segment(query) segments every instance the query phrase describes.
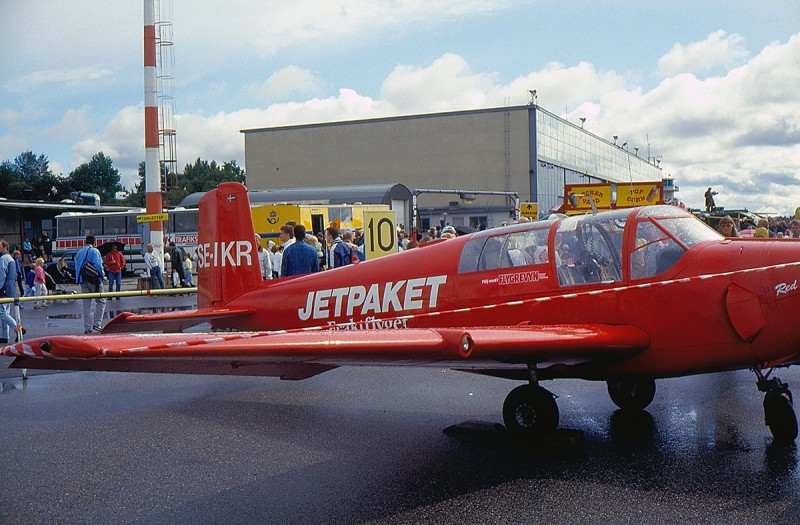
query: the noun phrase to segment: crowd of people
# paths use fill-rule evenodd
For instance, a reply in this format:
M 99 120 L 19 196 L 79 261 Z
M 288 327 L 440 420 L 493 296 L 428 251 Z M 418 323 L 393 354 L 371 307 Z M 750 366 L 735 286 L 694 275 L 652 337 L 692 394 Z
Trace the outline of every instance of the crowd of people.
M 29 263 L 34 263 L 36 259 L 41 258 L 46 262 L 52 261 L 53 241 L 49 234 L 47 231 L 43 231 L 39 237 L 33 240 L 26 236 L 22 244 L 22 252 L 27 259 Z
M 291 221 L 283 225 L 279 231 L 280 245 L 269 239 L 265 247 L 259 234 L 255 235 L 263 279 L 267 279 L 306 274 L 353 264 L 365 260 L 363 228 L 341 230 L 332 224 L 325 231 L 314 234 L 307 231 L 304 225 Z M 454 238 L 458 235 L 454 226 L 435 226 L 422 233 L 417 233 L 416 239 L 401 227 L 397 229 L 397 246 L 399 251 L 415 248 L 422 244 L 438 239 Z
M 737 224 L 737 222 L 731 215 L 726 215 L 720 219 L 717 227 L 717 231 L 726 237 L 743 237 L 788 239 L 791 238 L 795 239 L 800 238 L 800 219 L 787 217 L 783 218 L 760 218 L 754 221 L 747 220 Z

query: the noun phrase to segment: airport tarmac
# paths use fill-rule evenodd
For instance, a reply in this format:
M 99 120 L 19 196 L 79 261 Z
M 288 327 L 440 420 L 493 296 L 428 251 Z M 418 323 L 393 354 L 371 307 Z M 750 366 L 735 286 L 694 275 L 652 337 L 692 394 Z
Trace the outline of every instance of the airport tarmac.
M 273 378 L 77 372 L 60 373 L 40 372 L 23 381 L 18 370 L 4 370 L 10 359 L 0 357 L 0 481 L 0 524 L 112 523 L 398 523 L 800 523 L 800 471 L 796 446 L 775 446 L 763 421 L 762 398 L 749 371 L 659 380 L 656 398 L 647 411 L 626 415 L 609 401 L 604 384 L 567 379 L 543 383 L 557 395 L 564 437 L 582 436 L 578 443 L 555 440 L 551 443 L 521 444 L 510 439 L 500 425 L 503 399 L 517 383 L 435 368 L 343 367 L 297 383 Z M 28 338 L 51 333 L 82 333 L 79 302 L 23 312 Z M 109 311 L 192 307 L 194 296 L 126 298 L 109 302 Z M 800 372 L 791 368 L 778 374 L 800 393 Z

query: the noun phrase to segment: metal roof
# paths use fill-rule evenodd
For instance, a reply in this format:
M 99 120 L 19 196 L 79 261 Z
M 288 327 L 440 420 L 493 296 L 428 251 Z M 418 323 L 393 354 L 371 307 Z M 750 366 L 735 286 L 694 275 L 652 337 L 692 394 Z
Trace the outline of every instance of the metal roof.
M 280 203 L 301 204 L 391 204 L 392 200 L 410 201 L 412 197 L 410 190 L 402 184 L 397 183 L 393 184 L 377 184 L 319 187 L 273 189 L 267 190 L 251 190 L 247 192 L 251 205 Z M 179 202 L 177 206 L 188 207 L 197 207 L 205 192 L 195 192 L 187 196 Z
M 76 203 L 50 202 L 38 201 L 12 201 L 0 198 L 0 208 L 7 208 L 38 209 L 57 210 L 63 212 L 75 211 L 84 212 L 103 212 L 124 211 L 128 210 L 131 206 L 124 206 L 102 205 L 98 206 Z

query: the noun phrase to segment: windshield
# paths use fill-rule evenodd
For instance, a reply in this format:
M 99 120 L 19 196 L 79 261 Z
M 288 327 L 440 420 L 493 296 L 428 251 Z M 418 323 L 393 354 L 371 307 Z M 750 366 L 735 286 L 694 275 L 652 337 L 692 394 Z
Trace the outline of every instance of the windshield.
M 637 215 L 635 240 L 631 252 L 629 269 L 631 279 L 639 279 L 652 277 L 667 271 L 677 263 L 689 248 L 703 241 L 725 239 L 721 235 L 687 212 L 673 206 L 653 206 L 642 208 Z
M 684 245 L 689 248 L 701 242 L 709 240 L 720 240 L 725 238 L 721 234 L 711 228 L 703 222 L 692 217 L 683 217 L 685 218 L 658 219 L 658 223 L 661 225 L 674 236 Z

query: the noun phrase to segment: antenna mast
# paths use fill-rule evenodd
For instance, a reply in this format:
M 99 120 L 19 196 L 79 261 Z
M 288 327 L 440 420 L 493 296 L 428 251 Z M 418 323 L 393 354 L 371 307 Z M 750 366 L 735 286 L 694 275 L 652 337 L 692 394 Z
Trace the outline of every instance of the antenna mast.
M 162 187 L 167 190 L 179 187 L 176 150 L 175 98 L 174 49 L 172 15 L 172 0 L 154 0 L 155 13 L 156 43 L 157 50 L 156 59 L 157 93 L 159 112 L 159 164 Z

